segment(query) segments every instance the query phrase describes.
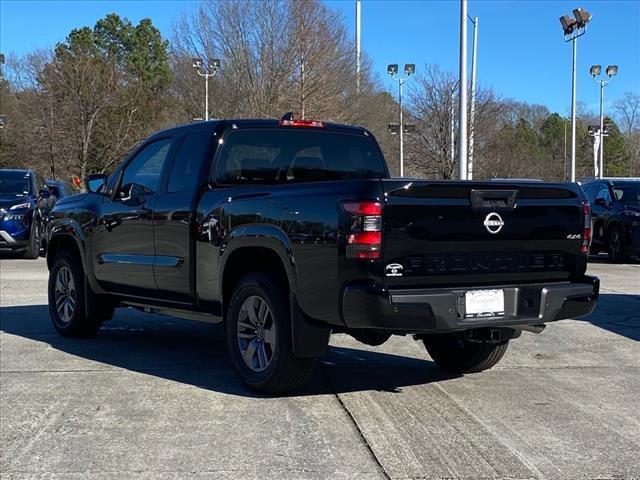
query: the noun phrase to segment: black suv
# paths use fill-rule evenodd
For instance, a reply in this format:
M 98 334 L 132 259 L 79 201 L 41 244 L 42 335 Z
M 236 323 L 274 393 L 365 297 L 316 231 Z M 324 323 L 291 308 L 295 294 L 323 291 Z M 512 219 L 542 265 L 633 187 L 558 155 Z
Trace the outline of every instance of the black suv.
M 590 253 L 596 254 L 602 251 L 607 251 L 611 261 L 617 263 L 627 260 L 629 256 L 636 256 L 640 254 L 640 178 L 622 178 L 618 179 L 603 179 L 591 181 L 582 185 L 591 205 L 593 228 L 593 238 Z

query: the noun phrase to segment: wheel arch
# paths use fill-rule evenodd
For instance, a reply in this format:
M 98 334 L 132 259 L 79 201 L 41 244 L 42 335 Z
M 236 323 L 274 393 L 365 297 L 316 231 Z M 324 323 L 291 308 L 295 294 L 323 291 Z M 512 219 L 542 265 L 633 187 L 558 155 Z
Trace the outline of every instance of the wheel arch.
M 80 260 L 82 268 L 91 287 L 96 293 L 105 293 L 93 276 L 93 269 L 86 250 L 86 238 L 79 226 L 69 218 L 64 221 L 50 225 L 47 237 L 47 245 L 46 256 L 47 266 L 50 271 L 57 255 L 63 250 L 72 252 Z
M 266 273 L 286 289 L 290 303 L 293 352 L 299 358 L 307 358 L 318 357 L 326 351 L 331 330 L 327 326 L 318 324 L 304 315 L 296 301 L 297 283 L 297 274 L 289 240 L 281 229 L 264 229 L 261 225 L 259 231 L 244 227 L 234 234 L 230 235 L 231 239 L 223 254 L 220 271 L 221 284 L 222 316 L 226 320 L 227 311 L 234 287 L 241 278 L 250 273 Z

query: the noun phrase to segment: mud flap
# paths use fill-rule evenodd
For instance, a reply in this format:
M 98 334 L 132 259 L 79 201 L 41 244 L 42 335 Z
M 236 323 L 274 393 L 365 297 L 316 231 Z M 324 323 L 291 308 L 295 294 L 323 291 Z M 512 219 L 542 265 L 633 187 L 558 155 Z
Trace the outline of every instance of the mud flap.
M 299 358 L 313 358 L 322 356 L 326 353 L 332 328 L 318 323 L 313 323 L 309 321 L 299 307 L 294 294 L 290 293 L 290 303 L 292 334 L 292 343 L 294 355 Z

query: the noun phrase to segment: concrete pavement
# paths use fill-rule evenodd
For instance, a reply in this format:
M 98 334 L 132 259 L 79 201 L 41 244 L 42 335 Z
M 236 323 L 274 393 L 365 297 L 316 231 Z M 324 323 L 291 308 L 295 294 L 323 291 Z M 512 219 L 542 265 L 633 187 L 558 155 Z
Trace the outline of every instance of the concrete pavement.
M 247 393 L 237 378 L 226 355 L 222 328 L 122 309 L 92 340 L 72 340 L 57 336 L 50 325 L 46 303 L 46 266 L 44 261 L 0 260 L 0 477 L 10 479 L 59 478 L 85 479 L 356 478 L 541 478 L 560 479 L 605 478 L 640 478 L 640 265 L 612 265 L 596 258 L 589 270 L 604 279 L 600 307 L 587 319 L 555 322 L 540 335 L 525 333 L 513 343 L 502 362 L 491 371 L 465 376 L 445 375 L 433 364 L 420 344 L 407 337 L 395 337 L 379 348 L 366 347 L 343 335 L 333 336 L 331 352 L 324 357 L 307 389 L 283 398 L 263 398 Z

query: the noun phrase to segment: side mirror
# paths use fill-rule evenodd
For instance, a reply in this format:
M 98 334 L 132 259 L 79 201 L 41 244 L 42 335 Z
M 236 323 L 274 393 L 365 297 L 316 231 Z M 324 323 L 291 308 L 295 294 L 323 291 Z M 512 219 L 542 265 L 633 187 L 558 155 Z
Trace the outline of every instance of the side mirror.
M 85 185 L 88 192 L 95 193 L 103 193 L 106 191 L 107 177 L 105 174 L 98 173 L 94 173 L 88 175 L 85 180 Z
M 46 199 L 50 198 L 52 195 L 51 191 L 47 189 L 43 189 L 39 191 L 38 196 L 39 198 Z
M 601 197 L 599 197 L 595 199 L 594 204 L 598 206 L 605 207 L 607 206 L 607 203 L 605 199 Z

